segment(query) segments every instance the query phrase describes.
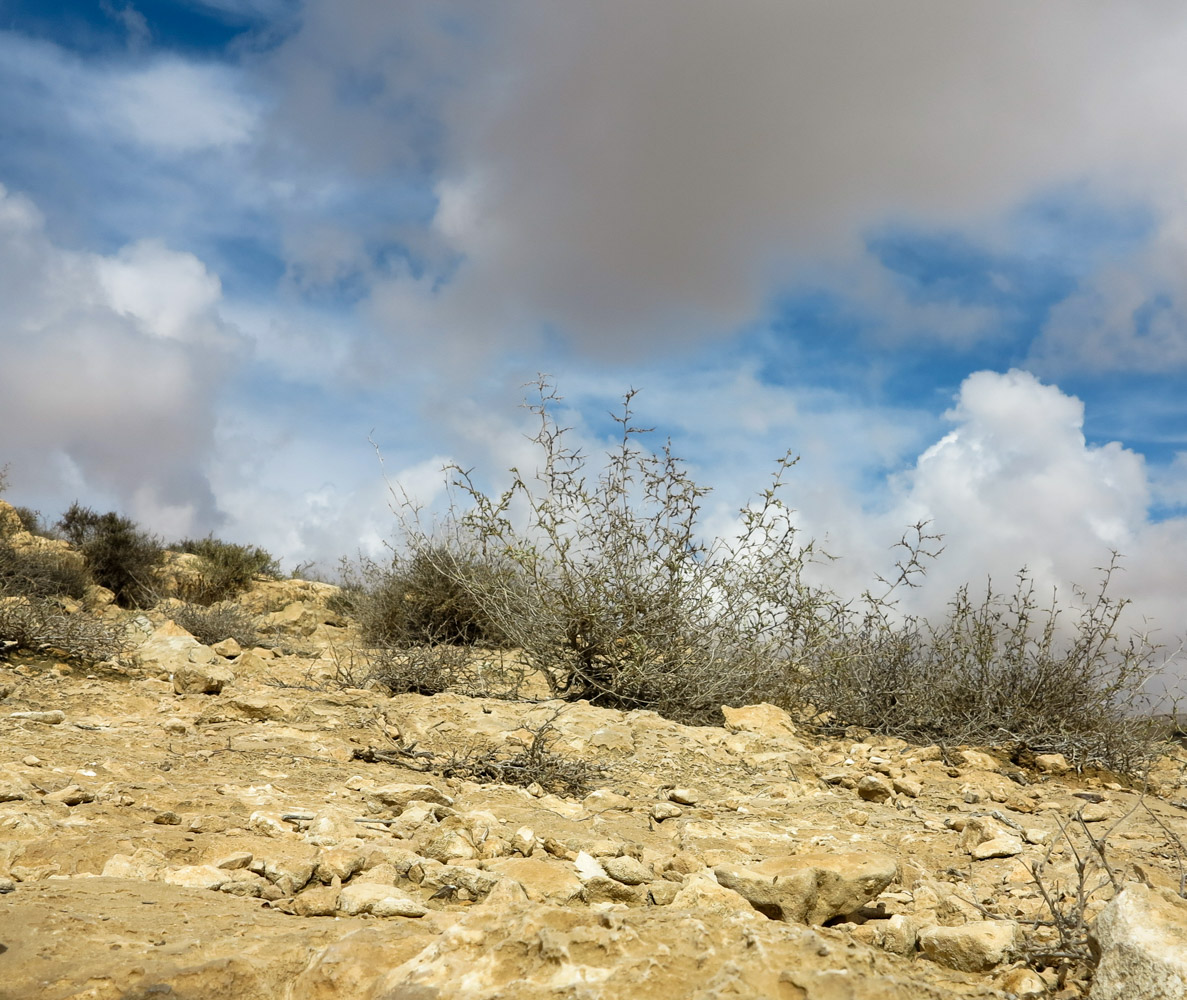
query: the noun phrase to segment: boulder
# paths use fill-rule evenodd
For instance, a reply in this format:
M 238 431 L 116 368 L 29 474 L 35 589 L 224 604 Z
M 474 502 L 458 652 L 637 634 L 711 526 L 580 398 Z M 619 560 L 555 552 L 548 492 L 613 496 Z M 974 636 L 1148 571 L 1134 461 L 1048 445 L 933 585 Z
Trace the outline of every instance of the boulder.
M 1144 1000 L 1187 1000 L 1187 901 L 1169 890 L 1149 888 L 1139 884 L 1131 884 L 1112 900 L 1097 919 L 1092 935 L 1101 955 L 1092 990 L 1092 1000 L 1123 1000 L 1140 997 Z
M 655 875 L 651 868 L 640 861 L 627 855 L 616 857 L 606 857 L 601 859 L 601 865 L 605 872 L 611 879 L 629 886 L 634 886 L 649 883 L 655 880 Z
M 522 885 L 529 899 L 535 902 L 543 902 L 564 905 L 582 898 L 584 884 L 574 871 L 571 865 L 557 861 L 545 860 L 537 856 L 529 858 L 509 857 L 487 863 L 488 871 L 513 879 Z
M 725 721 L 725 728 L 731 732 L 747 731 L 771 738 L 795 736 L 797 732 L 795 725 L 787 712 L 771 704 L 762 703 L 735 709 L 724 705 L 721 710 Z
M 209 694 L 217 694 L 234 682 L 235 675 L 228 667 L 215 663 L 187 663 L 178 666 L 173 673 L 173 691 L 178 694 L 194 693 Z
M 749 867 L 722 865 L 713 870 L 718 882 L 746 898 L 753 907 L 773 919 L 810 924 L 822 924 L 835 917 L 855 912 L 879 895 L 898 875 L 898 863 L 889 856 L 877 854 L 825 854 L 821 853 L 774 858 Z
M 918 939 L 919 947 L 925 956 L 940 965 L 965 972 L 984 972 L 1007 959 L 1017 945 L 1019 929 L 1015 922 L 1006 920 L 988 920 L 955 926 L 929 926 L 920 931 Z
M 419 917 L 425 915 L 428 911 L 427 907 L 406 893 L 387 885 L 362 882 L 342 887 L 338 895 L 337 909 L 348 915 L 355 915 L 367 913 L 380 917 Z

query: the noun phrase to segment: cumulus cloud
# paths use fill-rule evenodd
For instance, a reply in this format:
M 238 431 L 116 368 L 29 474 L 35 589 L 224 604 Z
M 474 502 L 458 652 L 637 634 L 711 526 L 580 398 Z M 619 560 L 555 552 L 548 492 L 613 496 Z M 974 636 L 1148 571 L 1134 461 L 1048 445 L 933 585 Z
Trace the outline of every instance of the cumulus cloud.
M 72 486 L 81 497 L 102 497 L 161 531 L 183 532 L 217 520 L 216 503 L 202 470 L 212 446 L 217 386 L 236 356 L 236 335 L 218 317 L 219 283 L 197 259 L 151 240 L 128 246 L 112 257 L 65 250 L 47 237 L 41 215 L 29 200 L 0 188 L 0 288 L 7 306 L 0 327 L 5 362 L 0 368 L 0 453 L 12 466 L 13 481 L 31 494 L 60 498 Z
M 976 372 L 964 381 L 954 407 L 945 415 L 954 428 L 926 451 L 895 484 L 899 498 L 892 513 L 904 521 L 930 520 L 931 529 L 945 534 L 945 551 L 931 566 L 919 600 L 924 610 L 934 614 L 963 582 L 977 592 L 991 576 L 996 589 L 1009 590 L 1016 572 L 1027 566 L 1042 595 L 1056 587 L 1064 601 L 1072 597 L 1074 583 L 1092 589 L 1114 550 L 1122 554 L 1122 571 L 1113 582 L 1114 595 L 1134 598 L 1135 615 L 1149 615 L 1166 637 L 1187 635 L 1181 596 L 1187 584 L 1187 518 L 1153 521 L 1149 515 L 1152 486 L 1142 456 L 1114 442 L 1098 446 L 1087 444 L 1083 432 L 1084 406 L 1080 400 L 1017 369 L 1006 373 Z

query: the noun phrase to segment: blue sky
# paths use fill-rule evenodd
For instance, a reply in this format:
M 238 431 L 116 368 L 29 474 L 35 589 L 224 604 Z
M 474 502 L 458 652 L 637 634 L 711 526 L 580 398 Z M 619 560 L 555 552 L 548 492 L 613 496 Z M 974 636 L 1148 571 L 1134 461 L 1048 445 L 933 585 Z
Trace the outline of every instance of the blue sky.
M 1084 581 L 1115 547 L 1126 553 L 1125 586 L 1170 634 L 1187 632 L 1187 200 L 1185 13 L 1173 2 L 1084 9 L 1072 0 L 816 4 L 797 0 L 439 3 L 350 0 L 0 0 L 0 463 L 9 463 L 10 498 L 54 516 L 73 500 L 128 512 L 165 537 L 207 533 L 268 546 L 290 565 L 378 549 L 394 530 L 383 475 L 438 500 L 441 464 L 454 459 L 494 486 L 510 464 L 531 462 L 521 388 L 541 370 L 555 376 L 576 433 L 596 452 L 620 392 L 638 387 L 638 409 L 714 489 L 706 528 L 723 531 L 787 448 L 803 455 L 788 492 L 805 528 L 841 555 L 837 584 L 864 587 L 908 522 L 930 517 L 949 545 L 924 601 L 941 602 L 956 584 L 1031 566 L 1046 585 Z

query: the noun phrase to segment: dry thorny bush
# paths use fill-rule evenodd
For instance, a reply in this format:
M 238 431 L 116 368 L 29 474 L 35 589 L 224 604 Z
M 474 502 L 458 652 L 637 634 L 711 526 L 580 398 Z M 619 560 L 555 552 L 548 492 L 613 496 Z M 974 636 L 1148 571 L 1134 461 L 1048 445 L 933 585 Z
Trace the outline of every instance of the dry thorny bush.
M 1010 744 L 1135 774 L 1158 746 L 1142 700 L 1145 683 L 1157 671 L 1159 648 L 1144 635 L 1122 636 L 1125 604 L 1108 593 L 1117 558 L 1104 568 L 1096 591 L 1077 591 L 1070 605 L 1040 604 L 1025 569 L 1012 596 L 988 589 L 979 602 L 963 587 L 937 623 L 904 616 L 895 603 L 901 588 L 916 587 L 940 540 L 920 523 L 902 540 L 896 575 L 851 600 L 813 582 L 813 565 L 828 556 L 796 529 L 795 512 L 783 501 L 793 457 L 780 458 L 770 485 L 740 511 L 736 536 L 705 539 L 699 525 L 705 494 L 666 442 L 656 453 L 643 446 L 649 430 L 633 423 L 633 390 L 624 397 L 617 444 L 596 471 L 556 418 L 560 398 L 542 377 L 533 411 L 539 460 L 533 476 L 512 468 L 510 487 L 489 494 L 461 466 L 450 466 L 452 505 L 440 522 L 426 527 L 420 509 L 394 490 L 404 544 L 392 573 L 402 573 L 395 618 L 425 603 L 408 581 L 410 568 L 506 646 L 519 650 L 522 666 L 498 692 L 473 672 L 468 659 L 448 650 L 457 633 L 427 631 L 386 644 L 388 685 L 399 690 L 458 690 L 515 697 L 527 676 L 543 677 L 552 695 L 623 708 L 648 708 L 681 722 L 716 721 L 722 706 L 768 701 L 786 707 L 800 723 L 837 730 L 853 726 L 924 742 Z
M 353 759 L 371 762 L 393 763 L 417 771 L 434 773 L 446 778 L 457 778 L 482 783 L 499 783 L 528 788 L 534 785 L 546 792 L 577 797 L 584 796 L 607 770 L 604 765 L 557 753 L 554 748 L 558 735 L 554 723 L 564 709 L 559 709 L 534 728 L 527 729 L 532 739 L 521 744 L 521 750 L 509 753 L 505 747 L 476 744 L 443 752 L 418 750 L 416 743 L 382 750 L 371 748 L 354 751 Z
M 177 625 L 206 645 L 212 645 L 226 639 L 234 639 L 242 648 L 247 649 L 259 645 L 264 641 L 259 633 L 257 617 L 249 613 L 239 604 L 232 602 L 221 602 L 209 606 L 181 601 L 169 601 L 163 609 Z
M 124 652 L 128 645 L 125 629 L 118 624 L 84 611 L 69 612 L 51 598 L 29 597 L 0 597 L 0 657 L 9 652 L 54 653 L 66 658 L 94 663 L 114 658 Z
M 1107 902 L 1123 890 L 1127 881 L 1139 881 L 1151 886 L 1147 873 L 1134 863 L 1128 872 L 1118 868 L 1112 857 L 1110 837 L 1136 813 L 1143 810 L 1163 832 L 1165 839 L 1156 852 L 1175 861 L 1178 872 L 1177 894 L 1187 899 L 1187 846 L 1150 805 L 1144 792 L 1131 809 L 1101 834 L 1094 833 L 1080 809 L 1068 823 L 1057 820 L 1061 834 L 1051 842 L 1041 860 L 1026 865 L 1038 898 L 1029 915 L 999 913 L 973 900 L 964 900 L 990 919 L 1018 921 L 1024 931 L 1016 957 L 1034 969 L 1054 969 L 1060 988 L 1069 980 L 1089 981 L 1101 957 L 1093 932 L 1095 917 Z

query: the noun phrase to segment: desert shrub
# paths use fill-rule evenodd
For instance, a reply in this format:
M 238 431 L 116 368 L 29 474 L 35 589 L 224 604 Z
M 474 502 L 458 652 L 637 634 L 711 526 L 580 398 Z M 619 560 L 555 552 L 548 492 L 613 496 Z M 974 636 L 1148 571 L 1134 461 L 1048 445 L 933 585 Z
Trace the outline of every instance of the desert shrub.
M 412 646 L 441 645 L 497 647 L 506 644 L 504 636 L 482 607 L 481 594 L 492 581 L 492 568 L 480 558 L 422 538 L 385 566 L 364 558 L 355 567 L 344 567 L 346 586 L 335 597 L 335 605 L 357 619 L 365 646 L 400 649 Z
M 815 557 L 814 545 L 798 538 L 792 515 L 780 499 L 785 472 L 795 461 L 786 456 L 758 502 L 741 510 L 738 537 L 703 541 L 699 534 L 699 507 L 708 490 L 696 484 L 666 443 L 656 455 L 641 445 L 649 430 L 633 426 L 632 393 L 627 393 L 619 416 L 620 438 L 596 476 L 587 472 L 587 457 L 568 445 L 567 432 L 552 416 L 558 398 L 547 380 L 540 380 L 538 401 L 529 406 L 538 419 L 539 466 L 534 478 L 512 469 L 512 485 L 498 497 L 485 494 L 460 467 L 451 467 L 457 500 L 444 530 L 438 529 L 430 546 L 412 508 L 401 508 L 405 535 L 438 573 L 462 588 L 510 646 L 521 650 L 526 667 L 544 676 L 554 695 L 626 708 L 649 708 L 685 722 L 720 719 L 720 706 L 781 699 L 790 661 L 825 641 L 846 606 L 832 594 L 807 582 L 805 571 Z M 481 564 L 482 574 L 457 572 L 458 563 Z
M 75 502 L 63 515 L 57 525 L 63 536 L 81 551 L 94 582 L 111 590 L 121 607 L 141 607 L 154 604 L 153 570 L 162 563 L 164 550 L 159 540 L 143 530 L 132 520 L 114 512 L 100 514 Z
M 1043 607 L 1027 572 L 1020 572 L 1012 594 L 1001 594 L 988 584 L 984 597 L 974 601 L 966 585 L 958 590 L 943 620 L 891 622 L 882 614 L 855 621 L 799 673 L 792 709 L 799 718 L 837 728 L 855 726 L 920 742 L 1009 746 L 1017 752 L 1061 752 L 1078 765 L 1097 764 L 1132 774 L 1142 769 L 1159 745 L 1158 734 L 1145 701 L 1144 686 L 1158 671 L 1158 647 L 1141 634 L 1124 635 L 1120 623 L 1127 601 L 1111 597 L 1108 589 L 1118 562 L 1115 555 L 1092 594 L 1077 589 L 1073 604 L 1061 607 L 1055 596 Z
M 17 650 L 36 653 L 47 652 L 87 662 L 97 662 L 115 657 L 125 650 L 126 643 L 122 626 L 84 612 L 68 613 L 50 598 L 0 598 L 0 654 Z
M 520 751 L 510 752 L 505 745 L 496 746 L 473 743 L 463 748 L 441 753 L 399 745 L 394 748 L 377 749 L 372 747 L 353 750 L 352 759 L 375 763 L 393 763 L 412 770 L 435 773 L 447 779 L 453 778 L 480 783 L 514 784 L 520 787 L 539 786 L 547 792 L 573 797 L 584 797 L 608 772 L 607 765 L 581 760 L 554 750 L 559 734 L 554 723 L 561 713 L 557 711 L 538 725 L 527 728 L 532 737 L 530 742 L 522 743 Z
M 257 625 L 257 618 L 246 611 L 239 605 L 232 602 L 224 602 L 208 606 L 185 602 L 170 605 L 168 612 L 173 621 L 203 644 L 211 645 L 230 638 L 246 649 L 259 645 L 261 640 Z
M 181 596 L 189 602 L 208 605 L 231 599 L 250 587 L 256 575 L 279 576 L 279 565 L 276 559 L 263 548 L 230 543 L 210 536 L 201 539 L 184 539 L 171 545 L 173 550 L 197 555 L 201 561 L 198 581 L 187 588 Z
M 87 572 L 79 563 L 58 552 L 34 546 L 14 546 L 7 540 L 0 537 L 0 596 L 25 596 L 36 597 L 65 596 L 81 598 L 91 581 Z
M 47 529 L 41 519 L 40 513 L 26 506 L 15 505 L 13 509 L 23 529 L 31 535 L 47 537 Z
M 698 517 L 707 490 L 695 482 L 667 443 L 655 453 L 642 446 L 650 430 L 634 426 L 629 392 L 618 417 L 620 439 L 598 467 L 568 443 L 567 431 L 553 416 L 559 397 L 544 379 L 536 402 L 538 463 L 533 477 L 512 469 L 512 484 L 500 494 L 487 494 L 460 466 L 450 466 L 454 501 L 443 523 L 424 530 L 414 505 L 397 505 L 406 545 L 453 587 L 458 587 L 556 696 L 627 708 L 648 708 L 681 722 L 719 719 L 720 706 L 769 701 L 785 707 L 801 722 L 833 729 L 859 727 L 912 740 L 945 744 L 978 743 L 1065 754 L 1078 765 L 1097 763 L 1133 774 L 1158 747 L 1142 703 L 1143 686 L 1156 670 L 1157 648 L 1140 635 L 1122 636 L 1124 602 L 1107 592 L 1114 566 L 1107 567 L 1097 593 L 1077 593 L 1071 606 L 1040 606 L 1026 572 L 1012 596 L 989 589 L 980 602 L 959 589 L 946 614 L 931 622 L 902 615 L 894 602 L 899 588 L 914 586 L 938 551 L 924 523 L 904 537 L 896 575 L 850 600 L 812 582 L 812 564 L 825 555 L 796 531 L 794 513 L 782 500 L 790 455 L 780 461 L 768 488 L 739 513 L 736 535 L 705 539 Z M 441 666 L 429 664 L 422 668 L 437 685 Z M 402 594 L 393 614 L 405 614 Z

